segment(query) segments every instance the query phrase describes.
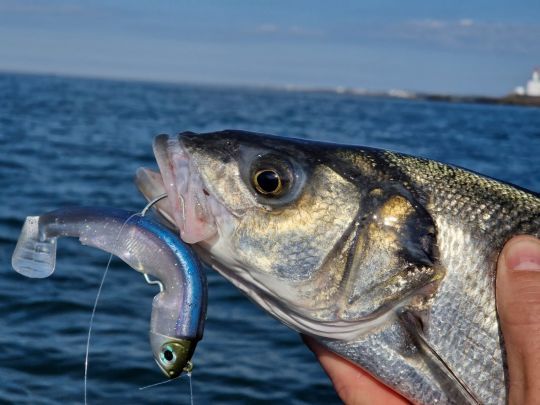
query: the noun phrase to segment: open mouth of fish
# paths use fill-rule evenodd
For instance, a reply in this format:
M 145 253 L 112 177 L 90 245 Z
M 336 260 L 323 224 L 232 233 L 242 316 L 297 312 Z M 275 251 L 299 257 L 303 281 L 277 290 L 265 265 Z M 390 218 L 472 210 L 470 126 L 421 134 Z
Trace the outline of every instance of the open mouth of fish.
M 165 135 L 160 135 L 154 139 L 153 149 L 159 168 L 159 173 L 147 168 L 139 168 L 136 177 L 136 184 L 145 197 L 149 200 L 165 193 L 169 197 L 157 203 L 158 212 L 174 227 L 178 229 L 181 237 L 184 242 L 192 244 L 209 241 L 217 235 L 216 216 L 223 214 L 224 207 L 206 190 L 196 168 L 192 167 L 193 163 L 179 139 L 169 137 Z

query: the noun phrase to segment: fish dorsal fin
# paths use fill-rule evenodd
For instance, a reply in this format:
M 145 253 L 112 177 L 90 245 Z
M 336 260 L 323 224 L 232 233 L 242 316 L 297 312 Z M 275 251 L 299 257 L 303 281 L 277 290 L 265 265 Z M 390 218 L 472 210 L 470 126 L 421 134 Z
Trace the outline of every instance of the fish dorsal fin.
M 429 343 L 425 337 L 421 320 L 413 311 L 406 309 L 401 309 L 397 314 L 400 321 L 410 336 L 414 343 L 424 356 L 430 368 L 435 368 L 434 372 L 438 377 L 443 379 L 443 385 L 448 386 L 451 391 L 449 397 L 453 397 L 457 403 L 476 405 L 482 404 L 474 393 L 456 373 L 452 369 Z

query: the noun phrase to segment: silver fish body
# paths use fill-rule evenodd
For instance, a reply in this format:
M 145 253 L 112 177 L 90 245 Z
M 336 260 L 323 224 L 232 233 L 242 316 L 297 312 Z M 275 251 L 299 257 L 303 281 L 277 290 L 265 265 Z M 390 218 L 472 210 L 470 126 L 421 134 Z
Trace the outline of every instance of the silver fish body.
M 139 187 L 149 200 L 160 192 L 168 192 L 170 205 L 159 207 L 166 218 L 172 218 L 185 241 L 195 244 L 199 255 L 268 312 L 297 331 L 311 335 L 333 351 L 355 363 L 415 403 L 505 403 L 507 395 L 506 361 L 496 313 L 494 287 L 496 258 L 504 243 L 515 234 L 540 235 L 540 196 L 453 166 L 382 150 L 281 138 L 240 131 L 225 131 L 206 134 L 183 133 L 177 138 L 158 136 L 153 144 L 161 175 L 145 170 L 138 174 Z

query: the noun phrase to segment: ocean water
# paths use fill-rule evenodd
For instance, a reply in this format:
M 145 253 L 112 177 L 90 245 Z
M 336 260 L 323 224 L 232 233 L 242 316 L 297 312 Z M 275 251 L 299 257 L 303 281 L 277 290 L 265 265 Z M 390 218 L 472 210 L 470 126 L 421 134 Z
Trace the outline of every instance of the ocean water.
M 11 270 L 10 258 L 25 217 L 70 205 L 103 205 L 139 210 L 146 204 L 132 182 L 138 166 L 155 166 L 150 145 L 155 134 L 232 128 L 385 148 L 456 164 L 540 192 L 540 109 L 517 107 L 453 104 L 370 98 L 347 95 L 236 88 L 143 83 L 25 75 L 0 74 L 0 403 L 35 404 L 82 403 L 85 343 L 90 312 L 109 255 L 67 239 L 59 241 L 57 269 L 51 279 L 29 280 Z M 340 403 L 328 380 L 299 336 L 260 310 L 219 275 L 209 271 L 209 304 L 205 335 L 194 356 L 193 389 L 195 404 L 220 403 Z M 144 282 L 141 276 L 118 260 L 114 260 L 96 314 L 89 366 L 88 396 L 89 404 L 190 404 L 189 385 L 186 378 L 141 391 L 140 387 L 164 380 L 152 358 L 147 336 L 152 297 L 158 292 Z

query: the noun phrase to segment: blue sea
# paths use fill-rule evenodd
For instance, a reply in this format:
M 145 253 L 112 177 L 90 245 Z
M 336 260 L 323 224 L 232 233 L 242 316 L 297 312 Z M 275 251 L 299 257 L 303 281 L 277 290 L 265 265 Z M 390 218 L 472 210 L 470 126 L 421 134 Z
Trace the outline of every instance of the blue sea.
M 132 180 L 139 166 L 155 166 L 151 146 L 154 135 L 189 130 L 198 132 L 235 128 L 273 134 L 385 148 L 452 163 L 540 192 L 540 108 L 438 103 L 315 92 L 290 92 L 282 90 L 148 83 L 0 73 L 0 403 L 37 404 L 82 403 L 85 343 L 92 306 L 109 255 L 81 245 L 75 240 L 61 239 L 58 248 L 57 270 L 50 279 L 28 280 L 11 270 L 10 259 L 25 217 L 72 205 L 110 206 L 138 210 L 145 205 Z M 259 309 L 216 273 L 208 271 L 209 305 L 204 338 L 194 355 L 193 398 L 195 404 L 228 404 L 257 403 L 317 404 L 340 403 L 330 383 L 309 350 L 302 343 L 299 336 Z M 97 311 L 89 363 L 88 400 L 90 404 L 190 404 L 189 383 L 186 377 L 142 391 L 138 388 L 164 380 L 151 355 L 148 338 L 151 301 L 157 291 L 120 260 L 113 261 Z

